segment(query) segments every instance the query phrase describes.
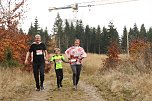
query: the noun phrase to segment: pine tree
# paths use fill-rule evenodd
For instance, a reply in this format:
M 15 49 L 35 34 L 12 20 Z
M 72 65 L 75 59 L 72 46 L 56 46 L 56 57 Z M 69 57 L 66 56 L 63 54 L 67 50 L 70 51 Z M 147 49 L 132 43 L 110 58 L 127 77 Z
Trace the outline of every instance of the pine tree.
M 130 28 L 129 34 L 129 38 L 130 42 L 136 40 L 138 40 L 140 35 L 139 36 L 139 31 L 137 26 L 136 23 L 135 23 L 133 28 Z
M 152 27 L 150 27 L 147 33 L 147 35 L 148 41 L 152 43 Z
M 69 44 L 70 46 L 73 45 L 75 37 L 76 31 L 74 26 L 72 22 L 71 21 L 70 28 L 70 37 Z
M 46 44 L 47 44 L 49 37 L 47 28 L 47 26 L 43 32 L 42 37 L 43 42 Z
M 96 53 L 100 54 L 101 50 L 101 29 L 99 25 L 98 25 L 96 34 L 98 35 L 96 35 L 97 39 L 96 37 L 97 42 L 96 49 L 97 49 Z
M 83 48 L 84 44 L 84 29 L 82 20 L 79 21 L 78 19 L 76 23 L 76 29 L 75 27 L 76 31 L 75 38 L 77 38 L 81 40 L 81 45 Z
M 144 24 L 142 24 L 140 29 L 139 38 L 143 40 L 147 40 L 147 34 Z
M 31 42 L 31 44 L 34 40 L 35 35 L 38 34 L 41 36 L 41 39 L 43 43 L 47 44 L 49 42 L 47 42 L 49 38 L 47 37 L 49 37 L 47 27 L 46 27 L 44 31 L 42 28 L 39 27 L 37 16 L 35 19 L 34 26 L 31 22 L 31 25 L 29 29 L 28 34 L 29 35 L 32 37 Z
M 127 51 L 127 32 L 128 34 L 127 30 L 126 25 L 123 30 L 123 34 L 121 42 L 121 47 L 122 51 L 126 53 Z
M 62 41 L 61 43 L 64 43 L 62 44 L 61 45 L 63 53 L 69 46 L 71 34 L 70 31 L 70 26 L 68 20 L 66 18 L 65 23 L 65 27 L 63 29 L 63 34 L 61 42 Z
M 36 16 L 34 24 L 34 28 L 35 34 L 39 34 L 39 26 L 37 17 Z
M 89 25 L 86 25 L 85 30 L 85 41 L 84 50 L 85 48 L 86 52 L 90 52 L 90 46 L 89 46 L 91 42 L 91 34 L 90 30 Z
M 130 42 L 134 40 L 135 38 L 135 36 L 132 28 L 130 28 L 129 32 L 128 37 L 130 41 Z
M 56 42 L 58 47 L 61 48 L 61 40 L 63 32 L 62 23 L 63 22 L 58 12 L 56 19 L 55 20 L 54 27 L 53 28 Z
M 110 40 L 109 38 L 110 42 L 116 42 L 119 47 L 119 36 L 117 31 L 116 28 L 114 28 L 113 22 L 110 22 L 108 26 L 109 27 L 108 32 L 109 36 Z
M 108 30 L 104 27 L 103 27 L 101 35 L 101 53 L 105 54 L 106 52 L 107 54 L 108 48 L 108 46 L 110 45 L 109 41 L 110 43 L 110 38 L 108 37 L 110 37 L 108 33 Z
M 35 41 L 34 40 L 34 38 L 36 34 L 40 34 L 41 33 L 39 29 L 39 26 L 37 17 L 35 18 L 34 27 L 32 23 L 31 24 L 30 29 L 29 27 L 28 35 L 30 35 L 32 37 L 31 42 Z
M 94 26 L 92 29 L 92 35 L 91 39 L 92 41 L 90 45 L 92 45 L 89 47 L 91 47 L 90 51 L 91 49 L 91 53 L 96 53 L 96 44 L 97 46 L 96 41 L 97 43 L 96 38 L 96 30 Z
M 31 25 L 28 31 L 28 35 L 33 35 L 34 34 L 33 30 L 34 32 L 34 28 L 31 22 Z

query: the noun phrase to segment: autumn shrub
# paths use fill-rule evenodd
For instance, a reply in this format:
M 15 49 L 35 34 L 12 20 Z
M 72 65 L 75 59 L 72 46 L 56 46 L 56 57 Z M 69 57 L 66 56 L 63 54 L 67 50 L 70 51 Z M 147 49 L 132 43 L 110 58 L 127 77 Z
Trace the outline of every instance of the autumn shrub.
M 116 42 L 112 42 L 109 47 L 108 49 L 107 56 L 109 57 L 104 60 L 104 65 L 103 66 L 104 68 L 102 69 L 115 68 L 116 67 L 120 60 L 118 54 L 120 53 L 119 48 Z
M 136 67 L 139 71 L 144 72 L 148 72 L 150 68 L 151 69 L 152 68 L 151 65 L 152 55 L 151 51 L 151 47 L 150 43 L 143 40 L 135 40 L 131 42 L 130 45 L 129 52 L 130 50 L 130 59 L 132 62 L 135 68 Z
M 23 64 L 23 61 L 24 63 L 26 53 L 29 46 L 28 47 L 28 42 L 30 37 L 26 35 L 11 31 L 3 29 L 0 29 L 0 51 L 1 49 L 0 54 L 0 63 L 4 63 L 5 65 L 5 63 L 11 66 L 12 65 L 17 65 L 17 61 L 19 64 Z

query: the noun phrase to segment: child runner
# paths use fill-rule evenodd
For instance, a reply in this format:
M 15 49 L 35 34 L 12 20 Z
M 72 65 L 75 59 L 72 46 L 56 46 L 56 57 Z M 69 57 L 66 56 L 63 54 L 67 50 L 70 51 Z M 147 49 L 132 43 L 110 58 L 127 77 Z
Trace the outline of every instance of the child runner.
M 52 64 L 54 61 L 54 65 L 57 79 L 57 87 L 59 91 L 62 86 L 63 74 L 63 69 L 62 62 L 69 63 L 65 61 L 64 56 L 60 54 L 60 49 L 58 48 L 56 48 L 54 49 L 55 55 L 50 58 L 49 60 Z

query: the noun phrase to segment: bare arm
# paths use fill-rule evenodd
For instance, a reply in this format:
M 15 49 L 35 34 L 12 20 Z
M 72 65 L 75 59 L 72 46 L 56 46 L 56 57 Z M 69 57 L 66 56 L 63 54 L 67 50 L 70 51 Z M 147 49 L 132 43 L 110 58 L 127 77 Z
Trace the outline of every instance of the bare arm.
M 28 51 L 26 55 L 25 62 L 23 63 L 27 64 L 28 62 L 28 57 L 29 59 L 30 52 Z
M 61 60 L 65 63 L 69 63 L 69 62 L 64 60 L 64 59 Z
M 46 49 L 45 52 L 45 59 L 48 60 L 48 53 Z

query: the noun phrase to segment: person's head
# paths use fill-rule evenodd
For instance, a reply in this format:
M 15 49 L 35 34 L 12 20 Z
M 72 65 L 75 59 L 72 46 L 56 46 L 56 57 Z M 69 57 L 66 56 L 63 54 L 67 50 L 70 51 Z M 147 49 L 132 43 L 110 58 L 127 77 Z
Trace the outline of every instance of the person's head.
M 81 45 L 80 44 L 80 39 L 75 39 L 74 45 L 77 46 Z
M 54 51 L 55 54 L 60 54 L 60 49 L 59 48 L 55 48 Z
M 38 34 L 36 34 L 35 37 L 35 42 L 38 43 L 41 41 L 41 36 Z

